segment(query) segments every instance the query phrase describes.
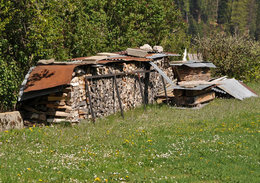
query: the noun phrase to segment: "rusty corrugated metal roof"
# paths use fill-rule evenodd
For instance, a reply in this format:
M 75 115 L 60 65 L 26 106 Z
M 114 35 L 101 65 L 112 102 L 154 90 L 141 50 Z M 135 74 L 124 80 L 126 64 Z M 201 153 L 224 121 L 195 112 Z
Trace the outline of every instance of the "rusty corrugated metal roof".
M 25 87 L 24 92 L 28 92 L 46 89 L 69 84 L 72 78 L 72 74 L 74 70 L 78 65 L 40 65 L 33 69 L 29 76 L 27 83 Z

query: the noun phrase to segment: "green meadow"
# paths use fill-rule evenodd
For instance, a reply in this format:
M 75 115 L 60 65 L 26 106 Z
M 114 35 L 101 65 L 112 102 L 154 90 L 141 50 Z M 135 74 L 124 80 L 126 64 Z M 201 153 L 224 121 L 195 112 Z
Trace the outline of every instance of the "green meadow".
M 20 130 L 13 130 L 0 132 L 0 183 L 19 182 L 149 182 L 238 182 L 260 182 L 260 97 L 246 99 L 242 101 L 234 99 L 216 99 L 201 109 L 178 109 L 165 105 L 149 105 L 145 112 L 142 107 L 125 112 L 124 120 L 117 114 L 97 120 L 95 124 L 87 121 L 72 126 L 66 123 L 52 126 L 32 127 Z M 259 95 L 260 91 L 259 83 L 249 84 Z

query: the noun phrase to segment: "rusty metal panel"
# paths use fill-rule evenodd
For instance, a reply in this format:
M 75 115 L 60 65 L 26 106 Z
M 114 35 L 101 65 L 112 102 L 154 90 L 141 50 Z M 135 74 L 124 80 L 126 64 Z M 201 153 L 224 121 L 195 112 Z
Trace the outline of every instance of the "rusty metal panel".
M 69 84 L 72 78 L 72 74 L 74 70 L 78 65 L 40 65 L 33 69 L 33 71 L 31 72 L 25 87 L 24 92 L 27 92 L 41 90 Z

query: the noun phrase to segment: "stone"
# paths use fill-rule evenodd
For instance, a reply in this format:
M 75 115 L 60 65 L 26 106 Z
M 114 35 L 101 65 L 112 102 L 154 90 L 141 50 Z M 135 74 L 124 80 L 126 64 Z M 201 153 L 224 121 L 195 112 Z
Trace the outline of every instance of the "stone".
M 20 129 L 24 127 L 24 124 L 23 119 L 20 112 L 19 111 L 16 111 L 12 112 L 0 113 L 0 131 L 8 130 L 13 129 Z
M 144 45 L 140 47 L 140 49 L 150 52 L 154 51 L 153 50 L 153 48 L 148 44 L 144 44 Z
M 163 47 L 161 46 L 154 46 L 153 49 L 154 51 L 159 53 L 163 52 Z

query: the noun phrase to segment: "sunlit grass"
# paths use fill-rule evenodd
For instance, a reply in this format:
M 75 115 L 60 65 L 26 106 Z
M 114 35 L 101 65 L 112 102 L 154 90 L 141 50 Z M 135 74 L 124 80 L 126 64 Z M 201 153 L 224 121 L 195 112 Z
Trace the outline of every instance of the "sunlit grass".
M 157 105 L 149 106 L 145 112 L 140 108 L 127 112 L 125 121 L 117 114 L 97 121 L 95 125 L 90 122 L 86 122 L 72 127 L 65 125 L 45 127 L 33 127 L 28 129 L 7 131 L 0 133 L 0 182 L 259 182 L 260 178 L 259 168 L 260 164 L 260 150 L 259 146 L 260 138 L 260 98 L 251 98 L 243 101 L 232 99 L 218 99 L 199 110 L 188 109 L 184 110 L 170 107 Z M 260 90 L 259 84 L 250 84 L 259 94 Z

